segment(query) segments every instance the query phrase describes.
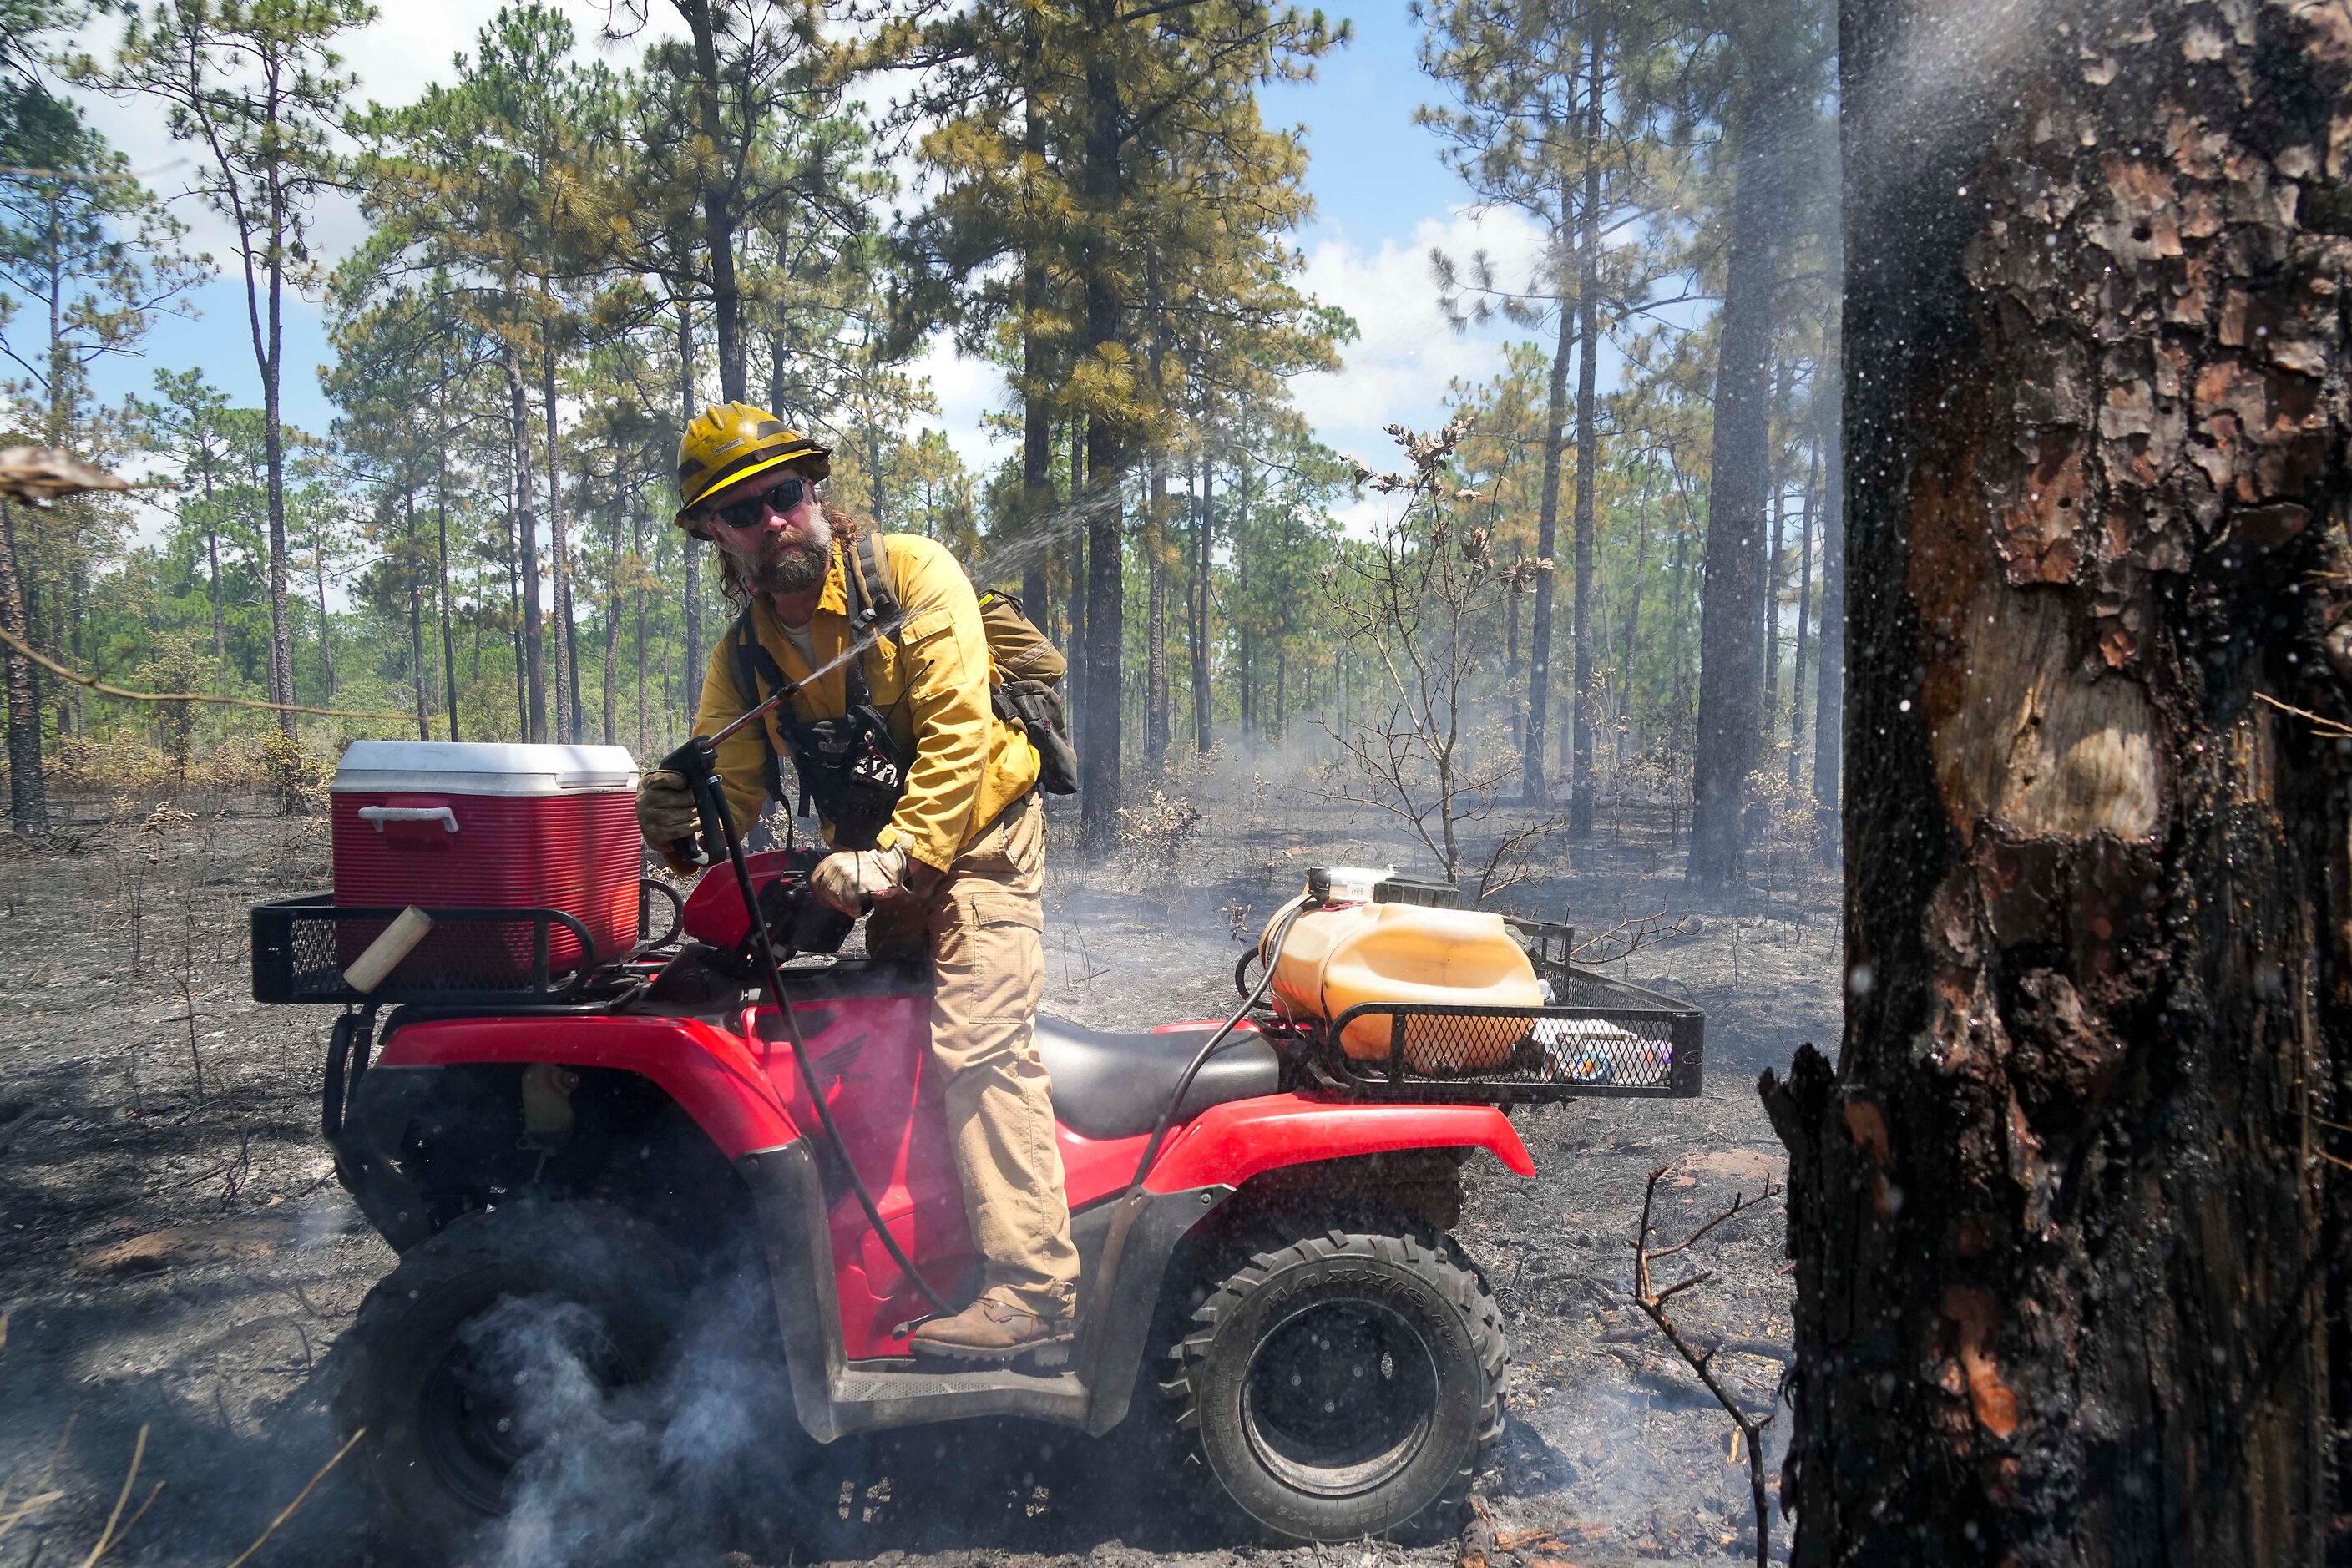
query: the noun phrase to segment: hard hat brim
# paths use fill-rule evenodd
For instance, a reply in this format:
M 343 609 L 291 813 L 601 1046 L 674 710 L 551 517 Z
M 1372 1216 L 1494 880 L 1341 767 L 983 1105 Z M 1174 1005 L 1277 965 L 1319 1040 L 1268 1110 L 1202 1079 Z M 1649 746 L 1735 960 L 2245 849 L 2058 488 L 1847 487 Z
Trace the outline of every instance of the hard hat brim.
M 712 495 L 774 469 L 801 462 L 816 470 L 810 477 L 820 483 L 829 473 L 830 447 L 808 444 L 759 459 L 733 472 L 722 471 L 700 489 L 694 498 L 682 505 L 673 517 L 674 524 L 702 539 L 709 536 L 692 520 L 690 515 Z

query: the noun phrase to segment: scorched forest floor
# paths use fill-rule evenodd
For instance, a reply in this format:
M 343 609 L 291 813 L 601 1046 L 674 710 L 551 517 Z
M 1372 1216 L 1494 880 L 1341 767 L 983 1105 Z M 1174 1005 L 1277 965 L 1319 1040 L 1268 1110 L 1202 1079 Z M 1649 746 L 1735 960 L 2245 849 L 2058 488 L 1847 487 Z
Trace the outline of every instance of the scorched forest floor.
M 249 1000 L 245 911 L 254 902 L 329 883 L 325 818 L 279 816 L 261 798 L 194 794 L 169 801 L 68 801 L 55 847 L 0 847 L 0 1568 L 82 1563 L 115 1520 L 105 1562 L 219 1567 L 236 1559 L 337 1449 L 328 1406 L 337 1336 L 393 1259 L 335 1184 L 318 1131 L 317 1089 L 327 1010 L 258 1007 Z M 1805 1039 L 1835 1045 L 1841 974 L 1835 879 L 1794 846 L 1774 852 L 1768 881 L 1730 906 L 1694 901 L 1662 819 L 1604 813 L 1593 838 L 1496 903 L 1600 932 L 1626 918 L 1693 915 L 1696 930 L 1644 945 L 1610 971 L 1696 1002 L 1708 1013 L 1706 1094 L 1699 1101 L 1591 1101 L 1517 1113 L 1540 1173 L 1524 1181 L 1479 1156 L 1459 1235 L 1500 1296 L 1513 1352 L 1501 1463 L 1478 1489 L 1494 1525 L 1529 1564 L 1753 1561 L 1747 1472 L 1729 1422 L 1629 1302 L 1632 1241 L 1649 1171 L 1669 1164 L 1658 1227 L 1668 1239 L 1784 1169 L 1753 1085 Z M 1450 1563 L 1463 1549 L 1450 1529 L 1322 1549 L 1274 1547 L 1184 1507 L 1158 1446 L 1123 1431 L 1100 1444 L 1042 1426 L 942 1427 L 835 1447 L 773 1526 L 718 1533 L 683 1518 L 663 1538 L 678 1563 Z M 1191 831 L 1083 862 L 1057 809 L 1048 894 L 1048 1009 L 1101 1026 L 1141 1026 L 1230 1010 L 1234 959 L 1316 859 L 1432 868 L 1375 822 L 1340 817 L 1327 801 L 1256 782 L 1192 795 L 1207 816 Z M 1689 1259 L 1715 1278 L 1676 1302 L 1679 1320 L 1722 1352 L 1755 1410 L 1770 1408 L 1790 1332 L 1778 1200 L 1713 1232 Z M 253 1559 L 261 1564 L 367 1562 L 359 1488 L 335 1470 Z M 591 1562 L 597 1545 L 556 1527 L 482 1544 L 480 1563 Z M 609 1487 L 652 1486 L 616 1454 Z M 1159 1415 L 1140 1397 L 1130 1428 Z

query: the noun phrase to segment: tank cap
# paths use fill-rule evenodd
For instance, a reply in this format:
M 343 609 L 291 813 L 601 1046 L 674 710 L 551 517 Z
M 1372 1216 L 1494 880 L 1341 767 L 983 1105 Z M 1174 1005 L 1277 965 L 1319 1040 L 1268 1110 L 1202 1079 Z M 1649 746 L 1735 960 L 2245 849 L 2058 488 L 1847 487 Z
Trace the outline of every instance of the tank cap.
M 1394 868 L 1340 866 L 1310 866 L 1307 872 L 1307 892 L 1318 904 L 1370 902 L 1380 881 L 1392 876 Z
M 1457 909 L 1464 907 L 1460 889 L 1452 883 L 1419 879 L 1391 877 L 1376 884 L 1372 893 L 1373 902 L 1417 905 L 1429 908 Z

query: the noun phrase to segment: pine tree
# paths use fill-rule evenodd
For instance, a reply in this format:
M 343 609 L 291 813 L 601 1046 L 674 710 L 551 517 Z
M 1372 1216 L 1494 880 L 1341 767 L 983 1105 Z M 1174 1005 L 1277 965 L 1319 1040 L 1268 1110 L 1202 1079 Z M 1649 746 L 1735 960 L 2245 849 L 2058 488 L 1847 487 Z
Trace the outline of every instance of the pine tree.
M 157 0 L 152 10 L 134 12 L 112 63 L 104 68 L 85 57 L 75 74 L 109 94 L 146 96 L 163 103 L 173 139 L 200 144 L 195 192 L 230 226 L 243 278 L 249 332 L 262 394 L 268 489 L 271 626 L 269 691 L 272 701 L 291 702 L 292 653 L 287 604 L 286 447 L 280 417 L 285 289 L 312 281 L 310 246 L 311 205 L 338 174 L 331 140 L 352 81 L 333 47 L 338 37 L 374 17 L 368 0 Z M 281 710 L 279 722 L 289 740 L 298 731 L 295 714 Z

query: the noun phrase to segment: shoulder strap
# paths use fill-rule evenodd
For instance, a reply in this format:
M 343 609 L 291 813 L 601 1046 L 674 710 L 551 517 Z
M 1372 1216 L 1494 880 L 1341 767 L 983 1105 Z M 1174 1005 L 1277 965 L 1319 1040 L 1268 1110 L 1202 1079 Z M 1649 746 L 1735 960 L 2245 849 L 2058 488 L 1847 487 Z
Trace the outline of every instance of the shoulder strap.
M 756 599 L 744 606 L 730 633 L 734 673 L 740 699 L 747 708 L 761 700 L 761 677 L 766 677 L 769 692 L 780 689 L 787 679 L 758 637 L 753 625 Z M 782 785 L 780 763 L 766 722 L 754 725 L 763 748 L 762 779 L 770 795 L 780 801 L 787 800 Z M 784 717 L 792 718 L 788 704 Z
M 852 636 L 861 636 L 877 625 L 896 622 L 901 610 L 878 529 L 871 529 L 860 534 L 846 563 L 845 583 Z

